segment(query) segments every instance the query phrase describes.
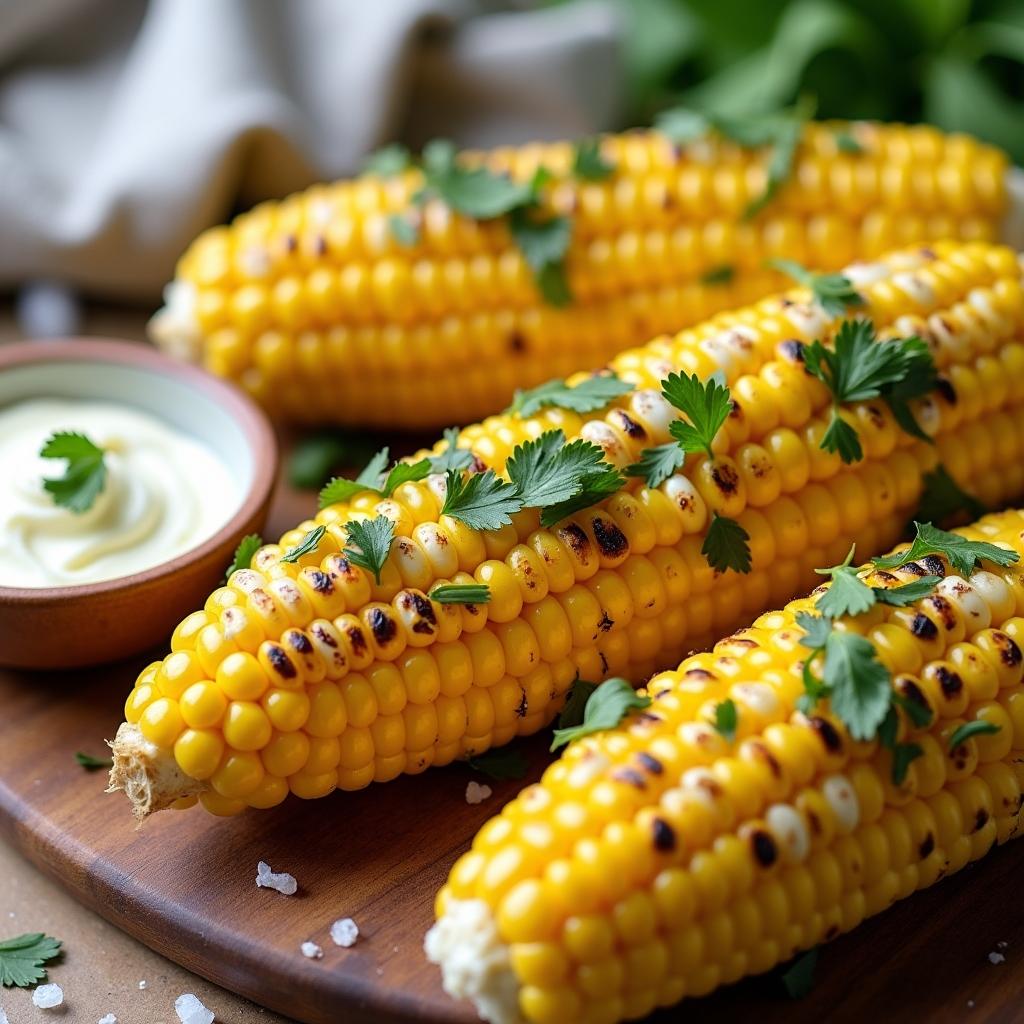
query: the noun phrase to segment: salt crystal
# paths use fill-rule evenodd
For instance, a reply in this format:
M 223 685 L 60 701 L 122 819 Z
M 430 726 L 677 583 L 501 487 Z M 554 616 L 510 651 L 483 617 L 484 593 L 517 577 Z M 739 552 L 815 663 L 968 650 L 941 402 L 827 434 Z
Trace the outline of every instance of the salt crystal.
M 319 959 L 323 957 L 323 951 L 321 947 L 312 941 L 306 941 L 301 944 L 301 949 L 302 955 L 310 959 Z
M 359 929 L 353 919 L 349 918 L 336 920 L 331 926 L 330 931 L 331 938 L 336 945 L 347 948 L 352 947 L 356 942 L 359 936 Z
M 1009 946 L 1007 941 L 1000 941 L 996 943 L 997 949 L 1005 949 Z
M 147 982 L 144 980 L 140 980 L 138 984 L 139 990 L 145 990 L 147 986 Z
M 3 1008 L 4 1007 L 0 1007 L 0 1024 L 10 1024 L 7 1016 Z
M 492 795 L 492 788 L 485 784 L 481 785 L 475 781 L 470 781 L 467 785 L 465 796 L 467 804 L 474 805 L 479 804 Z
M 183 994 L 175 1000 L 175 1011 L 182 1024 L 214 1024 L 215 1014 L 204 1006 L 202 1002 L 193 994 Z
M 994 965 L 1002 964 L 1006 959 L 1003 954 L 996 952 L 992 952 L 988 954 L 989 962 Z
M 97 1024 L 118 1024 L 117 1019 L 115 1015 L 111 1013 L 106 1015 L 97 1022 Z
M 288 873 L 274 873 L 266 862 L 259 861 L 256 882 L 257 887 L 264 887 L 273 889 L 285 895 L 295 895 L 298 887 L 296 879 Z
M 50 1009 L 58 1007 L 63 1004 L 64 996 L 61 986 L 54 984 L 47 984 L 37 987 L 33 993 L 32 1001 L 37 1008 Z

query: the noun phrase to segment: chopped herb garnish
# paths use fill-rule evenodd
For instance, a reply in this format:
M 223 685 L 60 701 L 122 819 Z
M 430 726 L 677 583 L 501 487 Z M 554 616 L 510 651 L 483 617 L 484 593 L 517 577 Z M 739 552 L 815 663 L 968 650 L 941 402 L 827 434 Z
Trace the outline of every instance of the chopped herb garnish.
M 250 534 L 243 537 L 236 548 L 233 559 L 226 571 L 225 578 L 229 579 L 234 572 L 244 569 L 249 569 L 253 558 L 257 552 L 263 545 L 263 540 L 259 534 Z
M 818 339 L 803 349 L 806 370 L 826 385 L 833 398 L 832 419 L 820 445 L 825 451 L 838 452 L 844 464 L 863 459 L 863 452 L 856 430 L 838 415 L 843 404 L 881 397 L 888 402 L 901 427 L 911 433 L 921 433 L 906 404 L 909 399 L 925 394 L 934 386 L 934 365 L 925 345 L 917 338 L 894 339 L 888 342 L 878 342 L 871 322 L 844 320 L 838 329 L 834 349 L 828 349 Z
M 348 501 L 364 491 L 372 491 L 389 498 L 398 486 L 404 483 L 422 480 L 432 472 L 432 459 L 425 458 L 413 463 L 398 461 L 386 475 L 384 471 L 389 459 L 389 449 L 385 447 L 374 455 L 355 480 L 337 477 L 332 479 L 320 492 L 320 509 L 344 501 Z
M 735 268 L 730 265 L 724 264 L 709 269 L 700 276 L 699 283 L 706 285 L 724 285 L 732 282 L 736 273 Z
M 786 274 L 811 291 L 813 298 L 829 316 L 842 316 L 850 308 L 864 305 L 864 299 L 855 289 L 850 279 L 839 273 L 813 273 L 794 261 L 785 259 L 773 259 L 768 261 L 769 266 Z
M 383 177 L 391 177 L 399 175 L 413 165 L 412 157 L 408 149 L 400 144 L 390 144 L 372 152 L 365 160 L 362 168 L 363 174 L 374 174 Z
M 946 558 L 956 573 L 965 578 L 985 559 L 1003 568 L 1019 561 L 1018 553 L 987 542 L 971 541 L 957 534 L 941 530 L 928 523 L 915 522 L 916 537 L 910 547 L 902 552 L 874 560 L 875 567 L 882 569 L 894 569 L 929 555 L 939 555 Z
M 490 587 L 485 584 L 443 584 L 434 588 L 428 593 L 431 599 L 441 604 L 484 604 L 489 602 L 491 597 Z
M 62 431 L 53 433 L 44 444 L 39 454 L 42 458 L 68 460 L 63 477 L 43 479 L 43 487 L 52 497 L 55 504 L 78 514 L 88 511 L 105 487 L 107 470 L 104 460 L 104 449 L 79 432 Z
M 779 974 L 779 979 L 788 996 L 793 999 L 803 999 L 814 989 L 814 976 L 819 955 L 817 947 L 795 957 L 785 969 Z
M 547 304 L 560 308 L 571 303 L 572 295 L 567 281 L 564 262 L 571 240 L 571 223 L 568 217 L 538 217 L 534 208 L 525 206 L 512 212 L 509 223 L 512 237 L 532 271 L 538 288 Z
M 419 231 L 416 225 L 407 217 L 397 213 L 391 213 L 388 218 L 388 226 L 391 234 L 401 245 L 409 247 L 416 245 L 419 240 Z
M 459 470 L 449 470 L 446 474 L 446 498 L 440 513 L 462 521 L 473 530 L 496 530 L 511 523 L 511 516 L 523 508 L 523 503 L 514 485 L 500 479 L 492 470 L 488 469 L 483 473 L 465 475 Z
M 596 504 L 618 491 L 623 485 L 624 479 L 616 469 L 610 467 L 599 472 L 591 474 L 584 478 L 581 489 L 574 495 L 566 500 L 547 507 L 541 511 L 540 524 L 546 528 L 552 526 L 573 514 Z
M 415 463 L 397 462 L 389 472 L 380 489 L 380 493 L 385 497 L 390 497 L 398 487 L 405 483 L 421 481 L 432 472 L 432 464 L 430 458 L 424 458 Z
M 840 152 L 857 155 L 865 152 L 864 148 L 848 130 L 842 129 L 835 129 L 833 132 L 833 137 Z
M 589 412 L 604 408 L 617 398 L 632 391 L 634 386 L 622 380 L 613 374 L 602 374 L 586 378 L 574 387 L 568 386 L 564 380 L 551 380 L 532 389 L 517 391 L 509 412 L 517 414 L 523 419 L 533 416 L 546 407 L 558 407 L 582 413 Z
M 738 714 L 736 706 L 732 699 L 727 699 L 718 703 L 715 708 L 714 728 L 730 743 L 735 740 L 738 723 Z
M 838 566 L 815 570 L 818 574 L 831 576 L 832 583 L 828 591 L 817 600 L 815 607 L 822 615 L 832 619 L 845 615 L 857 616 L 867 611 L 877 603 L 900 607 L 908 605 L 929 595 L 941 578 L 937 576 L 925 576 L 898 587 L 886 588 L 869 586 L 859 575 L 859 570 L 851 565 L 856 547 L 851 547 L 846 560 Z
M 369 457 L 375 449 L 365 439 L 332 431 L 325 431 L 305 437 L 297 442 L 288 461 L 288 478 L 293 487 L 304 489 L 316 489 L 322 487 L 335 467 L 352 462 L 358 462 Z
M 902 743 L 897 741 L 899 723 L 895 707 L 890 707 L 877 732 L 879 744 L 890 751 L 892 760 L 891 777 L 894 785 L 902 785 L 905 780 L 910 764 L 925 752 L 917 743 Z M 893 694 L 894 704 L 899 703 L 899 695 Z
M 0 941 L 0 986 L 26 988 L 46 980 L 47 974 L 43 965 L 60 954 L 61 941 L 40 933 L 28 933 L 6 940 Z
M 686 454 L 678 443 L 670 442 L 652 448 L 644 449 L 641 453 L 639 461 L 627 467 L 624 472 L 630 476 L 643 478 L 649 488 L 656 488 L 683 466 Z
M 918 520 L 936 523 L 944 522 L 961 513 L 966 514 L 972 521 L 979 518 L 988 511 L 984 504 L 961 488 L 941 463 L 937 467 L 923 476 L 923 489 L 918 510 Z
M 285 554 L 281 556 L 280 561 L 286 563 L 297 563 L 300 558 L 316 551 L 320 541 L 326 532 L 326 527 L 322 524 L 317 526 L 306 534 L 298 545 L 288 550 Z
M 715 513 L 709 526 L 701 551 L 710 566 L 718 572 L 724 572 L 729 569 L 742 574 L 749 573 L 751 566 L 751 554 L 749 546 L 749 533 L 734 519 Z
M 978 735 L 993 734 L 1000 731 L 1000 726 L 990 721 L 976 719 L 960 725 L 952 734 L 949 741 L 949 749 L 951 753 L 971 738 Z
M 585 709 L 590 697 L 600 684 L 590 682 L 577 678 L 573 682 L 568 694 L 566 702 L 559 716 L 558 723 L 558 729 L 566 729 L 581 725 L 584 720 Z
M 712 447 L 716 434 L 728 417 L 732 409 L 729 388 L 712 378 L 703 383 L 696 374 L 691 376 L 684 372 L 670 374 L 668 378 L 662 381 L 662 394 L 677 409 L 683 412 L 689 422 L 677 420 L 670 424 L 670 432 L 684 452 L 706 452 L 709 458 L 714 458 Z
M 435 473 L 446 473 L 449 469 L 456 470 L 463 470 L 471 468 L 474 464 L 474 457 L 471 450 L 457 447 L 460 434 L 459 428 L 452 427 L 444 430 L 444 440 L 447 446 L 441 454 L 430 458 L 430 472 Z
M 345 525 L 349 543 L 343 548 L 343 554 L 351 563 L 372 573 L 377 583 L 381 583 L 381 575 L 394 539 L 394 522 L 382 514 L 364 521 L 353 520 Z
M 454 210 L 474 219 L 489 220 L 506 214 L 532 201 L 534 196 L 531 184 L 519 184 L 506 175 L 497 174 L 482 166 L 470 166 L 459 162 L 454 145 L 444 139 L 428 143 L 423 152 L 423 167 L 426 192 L 433 192 Z
M 651 703 L 650 698 L 637 694 L 630 683 L 624 679 L 616 677 L 607 680 L 598 686 L 590 695 L 585 705 L 582 723 L 576 726 L 556 729 L 550 749 L 555 750 L 568 743 L 598 732 L 614 728 L 619 725 L 630 710 L 647 708 Z
M 83 752 L 76 752 L 74 756 L 76 763 L 88 771 L 92 771 L 111 768 L 113 763 L 112 758 L 98 758 Z
M 575 148 L 572 170 L 572 174 L 579 179 L 594 181 L 604 180 L 613 174 L 615 169 L 613 164 L 603 158 L 601 151 L 600 138 L 590 138 L 579 141 Z
M 524 778 L 528 769 L 528 764 L 523 751 L 511 744 L 501 748 L 493 749 L 467 759 L 466 763 L 469 768 L 497 781 L 510 780 L 518 780 Z

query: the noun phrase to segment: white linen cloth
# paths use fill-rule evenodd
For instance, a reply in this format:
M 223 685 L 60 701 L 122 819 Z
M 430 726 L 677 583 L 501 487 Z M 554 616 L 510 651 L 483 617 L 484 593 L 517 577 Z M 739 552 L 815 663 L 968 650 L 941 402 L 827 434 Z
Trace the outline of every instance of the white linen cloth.
M 579 7 L 526 10 L 483 0 L 61 0 L 0 0 L 0 288 L 46 278 L 110 296 L 152 300 L 171 276 L 176 258 L 202 228 L 225 220 L 239 207 L 356 171 L 365 153 L 398 137 L 416 145 L 437 133 L 472 145 L 584 134 L 615 123 L 620 101 L 619 27 L 612 9 L 597 0 Z

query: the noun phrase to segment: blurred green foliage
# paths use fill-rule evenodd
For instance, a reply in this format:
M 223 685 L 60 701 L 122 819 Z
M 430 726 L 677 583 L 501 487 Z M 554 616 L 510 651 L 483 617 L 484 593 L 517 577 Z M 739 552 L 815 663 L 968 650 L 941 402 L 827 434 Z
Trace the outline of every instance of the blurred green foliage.
M 931 122 L 945 129 L 965 130 L 1006 148 L 1018 162 L 1024 162 L 1024 0 L 612 0 L 621 10 L 628 32 L 627 61 L 632 121 L 647 122 L 655 111 L 679 102 L 719 114 L 743 115 L 777 109 L 804 94 L 817 98 L 818 116 Z

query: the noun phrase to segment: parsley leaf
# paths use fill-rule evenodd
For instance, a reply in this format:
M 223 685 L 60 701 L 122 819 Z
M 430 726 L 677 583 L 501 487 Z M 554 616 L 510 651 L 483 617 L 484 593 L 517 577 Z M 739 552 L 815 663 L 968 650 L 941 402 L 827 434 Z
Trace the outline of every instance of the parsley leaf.
M 833 129 L 833 137 L 837 147 L 840 152 L 859 155 L 865 152 L 864 148 L 848 130 L 840 129 Z
M 93 771 L 101 769 L 108 769 L 112 766 L 113 762 L 111 758 L 98 758 L 83 752 L 76 752 L 74 756 L 76 763 L 88 771 Z
M 832 418 L 820 444 L 821 449 L 831 452 L 838 452 L 842 461 L 847 464 L 860 461 L 863 457 L 863 451 L 856 430 L 848 423 L 839 416 L 837 410 L 833 409 Z
M 385 497 L 390 497 L 398 486 L 408 482 L 414 482 L 422 480 L 432 472 L 432 464 L 430 458 L 424 458 L 415 463 L 398 462 L 392 467 L 380 489 L 380 493 Z
M 364 161 L 362 169 L 363 174 L 374 174 L 383 177 L 392 177 L 400 174 L 412 166 L 412 158 L 408 149 L 400 144 L 390 144 L 370 153 Z
M 471 468 L 474 464 L 474 456 L 470 450 L 458 447 L 460 432 L 458 427 L 452 427 L 444 430 L 444 439 L 447 446 L 441 454 L 430 458 L 431 473 L 446 473 L 449 469 L 456 470 L 463 470 Z
M 584 711 L 590 697 L 600 684 L 585 681 L 578 678 L 573 682 L 558 720 L 558 729 L 566 729 L 581 725 L 584 719 Z
M 348 461 L 360 461 L 373 453 L 373 447 L 365 439 L 335 431 L 325 431 L 304 437 L 297 442 L 288 461 L 288 477 L 292 486 L 301 489 L 319 489 L 335 467 Z
M 495 780 L 520 780 L 526 775 L 528 768 L 526 757 L 520 749 L 512 745 L 489 750 L 481 754 L 468 758 L 466 763 L 469 768 Z
M 949 749 L 951 753 L 968 740 L 976 735 L 993 734 L 1000 730 L 1000 726 L 992 722 L 980 719 L 976 719 L 959 725 L 951 736 L 949 742 Z
M 684 452 L 706 452 L 710 459 L 714 457 L 712 446 L 715 436 L 728 417 L 732 409 L 729 389 L 712 378 L 703 383 L 695 373 L 691 376 L 684 372 L 671 374 L 662 383 L 662 394 L 677 409 L 683 412 L 689 421 L 677 420 L 670 424 L 670 432 Z
M 831 586 L 816 602 L 815 606 L 823 616 L 834 619 L 844 615 L 859 615 L 870 609 L 877 602 L 873 589 L 858 577 L 859 570 L 851 565 L 856 547 L 852 545 L 844 562 L 834 567 L 814 570 L 817 574 L 830 576 L 832 580 Z
M 651 448 L 645 449 L 641 452 L 639 461 L 627 467 L 624 472 L 629 476 L 644 478 L 647 486 L 653 488 L 657 487 L 683 466 L 686 454 L 678 443 L 671 442 Z
M 43 487 L 52 497 L 55 504 L 78 514 L 88 511 L 105 487 L 107 470 L 104 460 L 104 450 L 80 432 L 60 431 L 51 435 L 40 451 L 40 457 L 68 460 L 63 477 L 44 478 Z
M 430 599 L 441 604 L 474 604 L 488 603 L 491 598 L 490 588 L 485 584 L 443 584 L 433 588 L 429 593 Z
M 832 622 L 826 617 L 805 612 L 799 612 L 796 617 L 796 623 L 806 634 L 800 641 L 801 645 L 817 650 L 824 648 L 832 629 Z
M 905 780 L 910 764 L 924 753 L 922 748 L 917 743 L 897 743 L 897 737 L 899 724 L 897 715 L 894 707 L 890 707 L 877 731 L 877 735 L 880 745 L 891 752 L 891 777 L 894 785 L 902 785 Z M 899 703 L 898 695 L 893 694 L 894 703 Z
M 874 647 L 866 638 L 858 634 L 831 630 L 825 645 L 826 653 L 823 680 L 828 688 L 832 711 L 844 722 L 853 739 L 864 740 L 872 738 L 888 712 L 891 701 L 890 675 L 885 666 L 877 659 Z
M 474 219 L 489 220 L 506 214 L 532 200 L 533 194 L 530 186 L 517 183 L 507 176 L 497 174 L 481 166 L 472 167 L 459 163 L 454 146 L 447 141 L 439 140 L 426 145 L 423 154 L 423 166 L 426 191 L 435 193 L 452 209 Z
M 900 553 L 875 559 L 875 567 L 882 569 L 893 569 L 932 554 L 944 556 L 958 575 L 968 577 L 983 559 L 1002 567 L 1006 567 L 1019 561 L 1019 556 L 1016 552 L 986 542 L 970 541 L 960 535 L 941 530 L 928 523 L 915 522 L 916 536 L 910 548 Z
M 918 511 L 919 521 L 944 522 L 962 511 L 972 520 L 979 518 L 988 511 L 984 504 L 961 488 L 941 463 L 935 469 L 925 474 L 923 481 L 923 488 Z
M 932 354 L 925 343 L 919 338 L 911 337 L 902 340 L 904 367 L 898 380 L 882 388 L 882 395 L 902 430 L 908 434 L 929 443 L 933 443 L 931 438 L 918 424 L 909 407 L 909 401 L 922 396 L 933 390 L 937 382 L 937 373 Z
M 57 957 L 60 953 L 61 941 L 40 933 L 28 933 L 0 942 L 0 985 L 7 987 L 12 986 L 25 988 L 45 980 L 47 976 L 44 963 Z
M 249 534 L 242 538 L 235 551 L 233 560 L 226 570 L 225 579 L 229 579 L 235 571 L 251 568 L 252 559 L 264 543 L 259 534 Z
M 315 552 L 321 539 L 326 531 L 326 527 L 322 524 L 317 526 L 306 534 L 300 543 L 281 556 L 280 561 L 286 563 L 297 563 L 301 557 Z
M 407 217 L 397 213 L 393 213 L 388 216 L 388 227 L 393 238 L 403 246 L 410 247 L 417 244 L 420 236 L 417 226 Z
M 474 530 L 496 530 L 511 523 L 510 516 L 522 509 L 523 503 L 516 490 L 515 486 L 498 478 L 493 470 L 488 469 L 484 473 L 465 475 L 460 471 L 450 469 L 446 474 L 447 493 L 441 514 L 450 516 L 461 521 Z
M 590 138 L 579 141 L 575 148 L 572 169 L 572 174 L 579 179 L 594 181 L 603 181 L 613 174 L 615 169 L 613 164 L 603 158 L 601 153 L 600 138 Z
M 567 281 L 564 261 L 571 241 L 571 223 L 568 217 L 549 217 L 545 219 L 538 219 L 530 208 L 519 208 L 512 212 L 509 224 L 512 237 L 533 272 L 535 281 L 545 301 L 551 306 L 562 307 L 572 302 L 572 295 Z
M 730 283 L 734 279 L 736 271 L 734 267 L 727 264 L 723 264 L 709 269 L 702 274 L 699 279 L 699 283 L 706 285 L 724 285 Z
M 728 568 L 742 574 L 749 573 L 751 566 L 751 554 L 748 542 L 750 536 L 736 520 L 715 513 L 709 526 L 701 551 L 710 566 L 718 572 L 725 572 Z
M 715 706 L 714 728 L 730 743 L 735 740 L 738 723 L 738 713 L 735 703 L 730 699 L 726 699 Z
M 381 575 L 394 539 L 394 522 L 383 515 L 378 515 L 366 521 L 352 521 L 344 525 L 349 539 L 342 553 L 351 563 L 372 573 L 377 583 L 381 583 Z
M 810 289 L 814 301 L 830 316 L 842 316 L 849 308 L 864 305 L 864 299 L 855 289 L 850 279 L 839 273 L 820 274 L 810 271 L 795 261 L 784 259 L 770 259 L 767 265 L 786 274 L 802 285 Z
M 617 677 L 606 680 L 591 693 L 585 705 L 583 719 L 580 725 L 556 729 L 550 749 L 555 750 L 566 744 L 595 733 L 617 727 L 630 710 L 646 708 L 651 704 L 650 698 L 637 694 L 629 682 Z
M 582 413 L 589 412 L 604 408 L 617 398 L 632 391 L 635 386 L 622 380 L 613 374 L 602 374 L 586 378 L 574 387 L 569 387 L 564 380 L 551 380 L 532 389 L 517 391 L 512 404 L 507 411 L 525 418 L 533 416 L 546 407 L 558 407 Z
M 892 606 L 903 607 L 922 599 L 930 594 L 936 585 L 941 581 L 941 577 L 928 575 L 917 579 L 897 587 L 887 588 L 873 588 L 875 599 L 880 603 Z
M 624 479 L 616 469 L 609 467 L 598 472 L 590 474 L 583 479 L 581 489 L 569 499 L 549 506 L 541 511 L 540 524 L 546 528 L 552 526 L 578 511 L 590 507 L 618 491 L 624 483 Z
M 587 478 L 611 468 L 605 461 L 603 449 L 581 438 L 567 445 L 562 430 L 553 430 L 517 445 L 506 464 L 506 471 L 512 483 L 517 487 L 525 507 L 544 508 L 567 500 L 580 492 Z
M 389 450 L 386 446 L 376 453 L 354 480 L 341 477 L 333 477 L 320 491 L 318 506 L 322 509 L 334 504 L 347 501 L 368 490 L 379 492 L 383 475 L 389 461 Z
M 781 972 L 779 979 L 788 996 L 792 999 L 801 999 L 805 997 L 814 989 L 814 974 L 816 969 L 819 953 L 816 947 L 793 959 L 785 970 Z

